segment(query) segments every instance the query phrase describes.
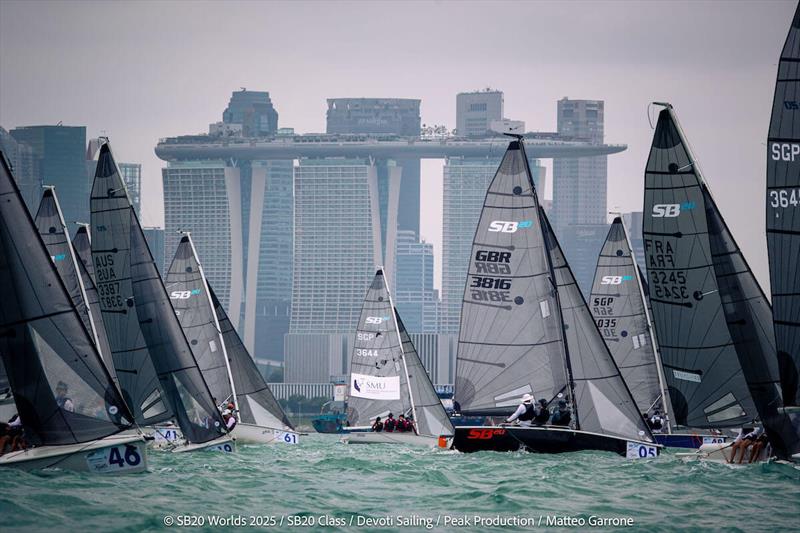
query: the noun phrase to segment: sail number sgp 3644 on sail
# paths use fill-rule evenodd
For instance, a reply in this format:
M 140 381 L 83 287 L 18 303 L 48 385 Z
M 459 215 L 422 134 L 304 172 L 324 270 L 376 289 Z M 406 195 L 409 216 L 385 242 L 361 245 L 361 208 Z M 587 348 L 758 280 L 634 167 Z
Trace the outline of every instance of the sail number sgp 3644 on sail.
M 797 207 L 800 203 L 800 189 L 780 189 L 769 191 L 769 198 L 770 206 L 774 208 L 782 208 Z

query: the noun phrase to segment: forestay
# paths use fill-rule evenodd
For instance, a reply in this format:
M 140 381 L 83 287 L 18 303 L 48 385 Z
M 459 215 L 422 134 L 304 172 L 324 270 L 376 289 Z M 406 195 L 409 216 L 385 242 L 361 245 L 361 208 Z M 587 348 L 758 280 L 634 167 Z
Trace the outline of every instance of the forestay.
M 800 259 L 800 166 L 800 6 L 798 6 L 780 57 L 768 136 L 767 163 L 767 191 L 766 222 L 775 335 L 778 361 L 784 404 L 794 406 L 800 405 Z
M 528 171 L 523 142 L 512 140 L 488 189 L 473 241 L 462 308 L 457 360 L 456 397 L 463 410 L 496 409 L 512 412 L 523 394 L 529 393 L 538 398 L 551 399 L 561 392 L 568 395 L 564 353 L 559 312 L 538 214 L 538 200 Z
M 0 352 L 19 414 L 26 431 L 26 439 L 33 445 L 59 445 L 89 442 L 132 428 L 133 418 L 113 383 L 59 275 L 24 203 L 3 154 L 0 152 L 0 295 Z
M 597 326 L 605 341 L 611 354 L 632 394 L 640 413 L 648 413 L 654 408 L 662 409 L 661 390 L 655 349 L 651 336 L 643 290 L 640 284 L 638 268 L 629 243 L 625 226 L 621 218 L 617 216 L 612 224 L 598 259 L 590 301 L 590 307 Z

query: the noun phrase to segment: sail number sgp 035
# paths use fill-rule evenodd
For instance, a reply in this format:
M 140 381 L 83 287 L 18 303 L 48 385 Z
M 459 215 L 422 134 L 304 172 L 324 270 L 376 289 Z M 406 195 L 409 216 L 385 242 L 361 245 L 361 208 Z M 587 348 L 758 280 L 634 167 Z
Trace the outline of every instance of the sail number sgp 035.
M 608 316 L 613 315 L 613 307 L 614 297 L 596 297 L 592 299 L 593 310 L 593 314 L 601 316 Z
M 800 188 L 794 189 L 781 189 L 769 191 L 769 200 L 771 208 L 781 208 L 798 207 L 800 204 Z
M 511 302 L 510 290 L 512 286 L 512 279 L 501 277 L 470 275 L 471 300 L 489 302 Z M 511 252 L 503 252 L 488 250 L 477 250 L 474 259 L 474 272 L 484 274 L 501 274 L 510 275 Z

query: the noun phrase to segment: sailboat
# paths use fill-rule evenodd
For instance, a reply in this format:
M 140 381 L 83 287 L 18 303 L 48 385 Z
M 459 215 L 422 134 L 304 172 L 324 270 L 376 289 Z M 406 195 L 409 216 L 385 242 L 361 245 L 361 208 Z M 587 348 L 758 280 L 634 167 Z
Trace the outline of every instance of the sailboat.
M 800 261 L 800 171 L 797 167 L 800 163 L 800 96 L 800 5 L 798 5 L 780 56 L 767 144 L 767 192 L 766 225 L 775 336 L 779 371 L 785 409 L 800 417 Z
M 611 451 L 630 458 L 655 457 L 659 450 L 598 330 L 544 212 L 540 207 L 530 171 L 522 137 L 515 135 L 488 190 L 473 242 L 462 310 L 457 359 L 456 398 L 464 414 L 508 417 L 527 393 L 545 401 L 548 406 L 557 400 L 564 400 L 571 409 L 571 421 L 569 426 L 535 426 L 513 425 L 455 426 L 454 448 L 467 452 L 484 450 L 503 451 L 524 450 L 545 453 L 556 453 L 583 450 Z
M 100 303 L 120 387 L 139 424 L 148 426 L 175 417 L 186 443 L 172 451 L 191 451 L 203 449 L 233 451 L 234 445 L 181 328 L 156 267 L 107 141 L 100 149 L 91 196 L 92 256 Z
M 623 219 L 619 216 L 614 219 L 598 258 L 590 302 L 592 313 L 599 329 L 632 394 L 640 412 L 646 419 L 657 413 L 664 421 L 661 428 L 653 431 L 657 442 L 668 447 L 698 448 L 703 444 L 725 442 L 725 436 L 710 433 L 702 434 L 688 429 L 677 433 L 670 419 L 671 408 L 649 308 L 646 284 L 641 275 Z
M 350 443 L 390 443 L 449 448 L 453 434 L 453 427 L 393 303 L 383 270 L 379 267 L 366 295 L 356 332 L 349 377 L 349 396 L 347 411 L 348 427 L 343 428 L 343 441 Z M 378 416 L 386 420 L 389 414 L 410 418 L 413 424 L 413 431 L 372 431 L 372 424 Z
M 10 466 L 28 470 L 53 467 L 86 472 L 107 474 L 140 472 L 147 469 L 146 441 L 135 425 L 134 419 L 101 360 L 93 340 L 56 269 L 23 201 L 4 154 L 0 150 L 0 294 L 0 354 L 24 432 L 25 448 L 0 455 L 0 466 Z
M 299 437 L 275 398 L 212 291 L 199 260 L 190 233 L 184 232 L 165 279 L 169 295 L 178 318 L 213 397 L 218 406 L 233 403 L 238 421 L 231 434 L 240 443 L 278 443 L 297 444 Z
M 110 348 L 102 319 L 96 287 L 87 270 L 84 262 L 77 254 L 69 239 L 68 232 L 54 187 L 46 185 L 34 221 L 38 231 L 56 267 L 58 273 L 79 313 L 86 328 L 90 333 L 112 379 L 116 379 Z
M 788 416 L 781 413 L 782 403 L 770 305 L 724 221 L 681 130 L 671 105 L 662 106 L 645 172 L 644 229 L 645 253 L 651 291 L 650 301 L 675 423 L 697 428 L 726 428 L 746 426 L 755 422 L 763 425 L 775 456 L 785 460 L 797 449 L 800 439 Z M 723 460 L 731 453 L 727 444 L 704 444 L 699 451 L 704 458 Z

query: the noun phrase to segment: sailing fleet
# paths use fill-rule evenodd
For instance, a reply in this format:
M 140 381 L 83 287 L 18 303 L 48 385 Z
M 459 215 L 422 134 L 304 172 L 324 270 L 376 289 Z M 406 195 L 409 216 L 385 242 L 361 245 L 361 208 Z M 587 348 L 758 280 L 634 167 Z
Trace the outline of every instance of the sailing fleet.
M 762 291 L 715 202 L 671 104 L 662 103 L 644 172 L 643 273 L 621 217 L 615 218 L 599 256 L 591 295 L 585 300 L 537 195 L 522 136 L 514 134 L 487 191 L 469 257 L 461 315 L 453 412 L 446 411 L 393 302 L 387 275 L 379 265 L 368 288 L 354 336 L 348 384 L 349 398 L 342 442 L 436 447 L 464 452 L 521 450 L 548 454 L 594 449 L 633 458 L 656 458 L 664 447 L 697 448 L 681 457 L 731 461 L 731 431 L 759 425 L 769 444 L 755 460 L 800 461 L 800 120 L 800 11 L 798 7 L 781 55 L 767 145 L 767 238 L 773 303 Z M 297 444 L 301 438 L 265 382 L 206 277 L 190 232 L 184 232 L 165 278 L 159 274 L 107 141 L 100 149 L 91 195 L 91 224 L 80 225 L 71 243 L 54 188 L 46 186 L 35 218 L 28 213 L 4 156 L 0 159 L 0 387 L 11 391 L 0 400 L 19 414 L 25 446 L 0 455 L 0 465 L 32 469 L 55 467 L 105 474 L 146 471 L 148 449 L 176 453 L 203 451 L 234 452 L 237 444 Z M 557 405 L 570 414 L 568 423 L 532 423 L 531 399 L 537 399 L 542 413 Z M 379 419 L 409 419 L 408 431 L 380 431 Z

